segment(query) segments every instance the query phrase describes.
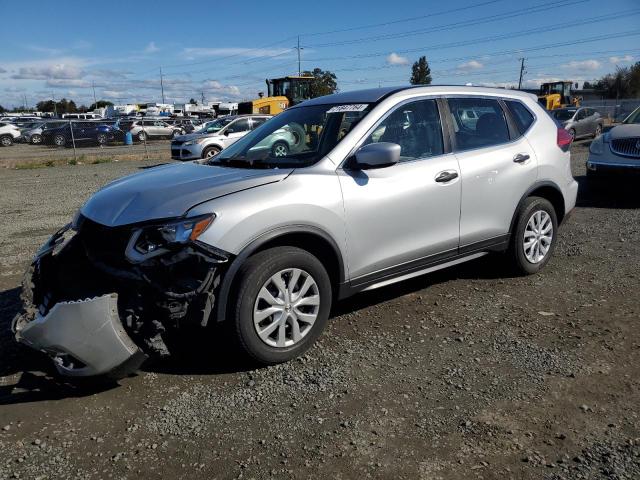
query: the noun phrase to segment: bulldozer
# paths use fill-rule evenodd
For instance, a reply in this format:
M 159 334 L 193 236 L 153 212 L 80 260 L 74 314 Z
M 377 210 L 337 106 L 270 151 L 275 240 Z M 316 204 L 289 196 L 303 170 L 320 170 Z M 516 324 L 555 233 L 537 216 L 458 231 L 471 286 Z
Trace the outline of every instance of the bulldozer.
M 538 96 L 538 102 L 548 110 L 553 110 L 572 106 L 576 107 L 580 106 L 581 98 L 572 96 L 571 91 L 573 84 L 571 81 L 560 81 L 556 82 L 542 83 Z
M 308 99 L 312 98 L 311 91 L 311 85 L 314 79 L 314 76 L 288 76 L 279 78 L 269 79 L 266 80 L 268 94 L 265 98 L 261 92 L 259 98 L 251 101 L 239 103 L 238 111 L 241 114 L 266 114 L 275 115 L 281 112 L 287 108 Z

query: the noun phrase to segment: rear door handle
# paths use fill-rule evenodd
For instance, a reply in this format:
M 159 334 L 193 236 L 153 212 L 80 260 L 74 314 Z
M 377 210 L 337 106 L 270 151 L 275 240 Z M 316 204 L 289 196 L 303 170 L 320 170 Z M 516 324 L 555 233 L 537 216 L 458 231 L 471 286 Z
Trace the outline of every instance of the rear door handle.
M 435 181 L 439 183 L 444 183 L 449 182 L 453 180 L 458 177 L 458 172 L 452 170 L 450 171 L 444 171 L 440 173 L 435 177 Z
M 520 153 L 516 155 L 515 155 L 513 159 L 514 162 L 517 163 L 523 163 L 530 159 L 530 155 L 528 154 L 524 154 Z

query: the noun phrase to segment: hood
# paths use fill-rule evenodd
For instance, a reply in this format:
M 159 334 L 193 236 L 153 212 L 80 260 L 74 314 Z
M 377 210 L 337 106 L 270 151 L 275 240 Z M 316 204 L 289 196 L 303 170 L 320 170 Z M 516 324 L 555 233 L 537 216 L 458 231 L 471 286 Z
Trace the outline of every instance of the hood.
M 204 138 L 211 137 L 218 135 L 215 133 L 201 134 L 195 133 L 191 133 L 189 134 L 176 136 L 173 140 L 175 141 L 184 142 L 182 143 L 193 140 L 200 138 Z
M 619 125 L 613 128 L 608 132 L 611 139 L 625 138 L 634 137 L 640 137 L 640 124 L 622 124 L 624 125 Z
M 220 167 L 188 162 L 156 167 L 115 181 L 107 185 L 92 196 L 81 209 L 82 214 L 93 221 L 109 226 L 119 226 L 153 220 L 178 217 L 186 213 L 193 206 L 212 199 L 239 191 L 283 180 L 293 169 L 249 169 Z

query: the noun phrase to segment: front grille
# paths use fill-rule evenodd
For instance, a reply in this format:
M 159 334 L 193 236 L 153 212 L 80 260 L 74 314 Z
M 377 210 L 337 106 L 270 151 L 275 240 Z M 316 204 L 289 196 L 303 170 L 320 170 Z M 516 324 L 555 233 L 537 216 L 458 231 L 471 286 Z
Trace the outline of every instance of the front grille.
M 130 227 L 107 227 L 91 220 L 83 216 L 79 222 L 79 229 L 78 234 L 81 239 L 87 254 L 91 258 L 113 267 L 127 265 L 125 257 L 126 248 L 131 237 L 132 231 Z
M 615 139 L 611 141 L 611 148 L 612 152 L 619 155 L 631 157 L 640 158 L 640 137 L 631 138 Z

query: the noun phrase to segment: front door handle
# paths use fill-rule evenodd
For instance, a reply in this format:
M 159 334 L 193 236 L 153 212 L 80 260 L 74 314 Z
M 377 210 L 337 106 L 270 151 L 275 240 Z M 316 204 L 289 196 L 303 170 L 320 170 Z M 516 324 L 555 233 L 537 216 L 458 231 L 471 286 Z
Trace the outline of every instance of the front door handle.
M 456 171 L 450 170 L 452 171 L 444 171 L 440 173 L 435 177 L 435 181 L 439 183 L 444 183 L 449 182 L 453 180 L 458 177 L 458 172 Z
M 528 154 L 524 154 L 520 153 L 516 155 L 515 155 L 513 159 L 514 162 L 517 163 L 523 163 L 530 159 L 530 155 Z

